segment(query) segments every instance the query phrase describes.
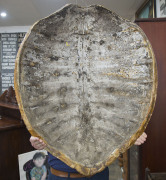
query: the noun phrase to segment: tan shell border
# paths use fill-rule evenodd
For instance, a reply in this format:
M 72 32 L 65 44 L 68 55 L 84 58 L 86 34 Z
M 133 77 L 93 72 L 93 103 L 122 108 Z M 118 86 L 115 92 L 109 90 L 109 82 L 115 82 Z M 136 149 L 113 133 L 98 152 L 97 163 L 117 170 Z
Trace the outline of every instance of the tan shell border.
M 91 168 L 82 165 L 72 160 L 64 154 L 58 151 L 53 147 L 47 144 L 47 143 L 39 134 L 39 133 L 34 130 L 29 122 L 25 113 L 24 108 L 22 102 L 21 95 L 19 91 L 19 62 L 21 58 L 22 54 L 22 51 L 25 49 L 24 44 L 28 38 L 34 26 L 40 21 L 47 18 L 56 13 L 55 12 L 49 16 L 38 21 L 32 25 L 30 29 L 27 33 L 18 51 L 16 59 L 14 75 L 14 86 L 16 94 L 16 97 L 22 117 L 27 128 L 31 135 L 34 136 L 38 137 L 44 141 L 47 145 L 45 149 L 46 150 L 61 160 L 69 166 L 76 169 L 77 171 L 86 176 L 93 175 L 103 170 L 108 166 L 122 153 L 123 153 L 133 145 L 136 140 L 144 131 L 151 117 L 155 105 L 157 93 L 157 87 L 158 83 L 157 74 L 157 67 L 154 54 L 152 48 L 152 47 L 146 36 L 140 27 L 138 27 L 135 30 L 140 32 L 144 38 L 145 42 L 147 43 L 148 47 L 147 47 L 152 56 L 153 62 L 153 86 L 150 103 L 150 106 L 146 117 L 137 131 L 134 135 L 132 135 L 130 139 L 122 146 L 118 149 L 115 150 L 107 159 L 102 162 L 99 162 L 95 167 Z M 64 7 L 72 5 L 68 4 Z M 133 22 L 133 26 L 135 29 L 135 25 Z M 125 20 L 125 19 L 118 16 L 122 19 Z M 62 10 L 63 9 L 61 9 L 56 12 Z

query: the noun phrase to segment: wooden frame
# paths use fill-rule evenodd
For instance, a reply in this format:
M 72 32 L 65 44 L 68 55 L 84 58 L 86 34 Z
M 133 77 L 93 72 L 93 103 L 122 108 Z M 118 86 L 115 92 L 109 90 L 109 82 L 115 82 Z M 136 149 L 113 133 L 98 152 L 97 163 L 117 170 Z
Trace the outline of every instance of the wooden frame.
M 156 0 L 156 17 L 158 18 L 162 17 L 166 17 L 166 0 Z
M 135 15 L 136 17 L 136 19 L 149 18 L 155 18 L 156 16 L 156 11 L 155 9 L 156 5 L 155 0 L 145 0 L 145 1 L 137 11 Z M 149 11 L 147 16 L 146 12 L 147 10 L 145 9 L 147 9 L 150 8 L 150 9 Z M 142 14 L 142 18 L 141 16 Z

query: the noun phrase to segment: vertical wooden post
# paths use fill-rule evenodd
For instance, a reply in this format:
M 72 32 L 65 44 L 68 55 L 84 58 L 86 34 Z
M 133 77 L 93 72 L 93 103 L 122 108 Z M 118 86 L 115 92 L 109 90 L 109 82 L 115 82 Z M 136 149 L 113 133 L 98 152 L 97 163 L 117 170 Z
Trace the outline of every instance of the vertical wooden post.
M 122 173 L 123 180 L 129 180 L 129 151 L 126 151 L 126 152 L 120 155 L 119 160 L 119 165 L 121 169 Z

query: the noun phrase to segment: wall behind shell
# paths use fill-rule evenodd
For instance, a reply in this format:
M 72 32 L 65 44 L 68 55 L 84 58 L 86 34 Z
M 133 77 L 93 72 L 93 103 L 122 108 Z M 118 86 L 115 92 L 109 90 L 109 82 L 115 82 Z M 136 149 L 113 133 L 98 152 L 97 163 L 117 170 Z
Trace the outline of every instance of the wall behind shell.
M 15 60 L 17 53 L 19 47 L 25 35 L 25 32 L 27 32 L 29 28 L 29 26 L 23 26 L 21 27 L 15 26 L 11 27 L 0 27 L 0 94 L 1 94 L 10 86 L 14 86 L 14 72 Z

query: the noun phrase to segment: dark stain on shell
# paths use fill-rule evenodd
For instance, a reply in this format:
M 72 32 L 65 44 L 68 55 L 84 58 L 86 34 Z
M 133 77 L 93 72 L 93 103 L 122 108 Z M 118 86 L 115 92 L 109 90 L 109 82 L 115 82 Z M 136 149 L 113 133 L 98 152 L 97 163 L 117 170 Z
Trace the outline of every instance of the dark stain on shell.
M 68 6 L 63 8 L 63 9 L 58 12 L 56 12 L 56 15 L 60 17 L 58 18 L 63 17 L 65 20 L 65 18 L 68 13 L 67 12 L 69 8 L 69 6 L 71 6 L 72 8 L 72 5 L 70 5 Z
M 57 71 L 54 71 L 53 75 L 58 77 L 59 75 L 60 77 L 60 72 L 56 70 Z
M 47 38 L 50 38 L 51 37 L 51 33 L 47 32 L 48 31 L 42 31 L 44 32 L 39 32 Z
M 54 109 L 55 113 L 56 112 L 60 109 L 59 108 L 57 105 Z
M 63 110 L 67 109 L 68 106 L 67 103 L 64 102 L 60 104 L 60 109 Z
M 58 94 L 61 96 L 65 96 L 67 91 L 67 87 L 62 87 L 58 90 Z
M 93 50 L 89 47 L 87 47 L 88 52 L 89 51 L 91 51 Z
M 108 10 L 107 9 L 102 7 L 103 6 L 95 6 L 96 10 L 98 10 L 98 14 L 100 15 L 101 14 L 106 14 L 107 13 L 112 14 L 112 12 Z
M 70 72 L 66 72 L 65 71 L 64 76 L 69 77 L 70 77 Z
M 102 40 L 100 40 L 99 44 L 102 45 L 106 42 Z
M 115 105 L 111 103 L 106 102 L 105 104 L 107 107 L 111 107 L 111 108 L 115 107 Z
M 58 61 L 59 59 L 59 57 L 55 56 L 50 56 L 49 59 L 50 57 L 50 61 Z
M 109 51 L 110 49 L 111 51 L 112 47 L 110 45 L 107 47 Z
M 115 88 L 113 87 L 108 87 L 110 88 L 106 88 L 107 92 L 111 93 L 115 91 Z
M 115 33 L 111 36 L 116 37 L 117 37 L 117 34 Z
M 87 103 L 84 107 L 84 111 L 87 111 L 91 112 L 91 109 L 89 103 Z
M 84 113 L 83 112 L 81 120 L 82 118 L 83 122 L 83 123 L 88 124 L 88 123 L 90 120 L 90 118 Z

